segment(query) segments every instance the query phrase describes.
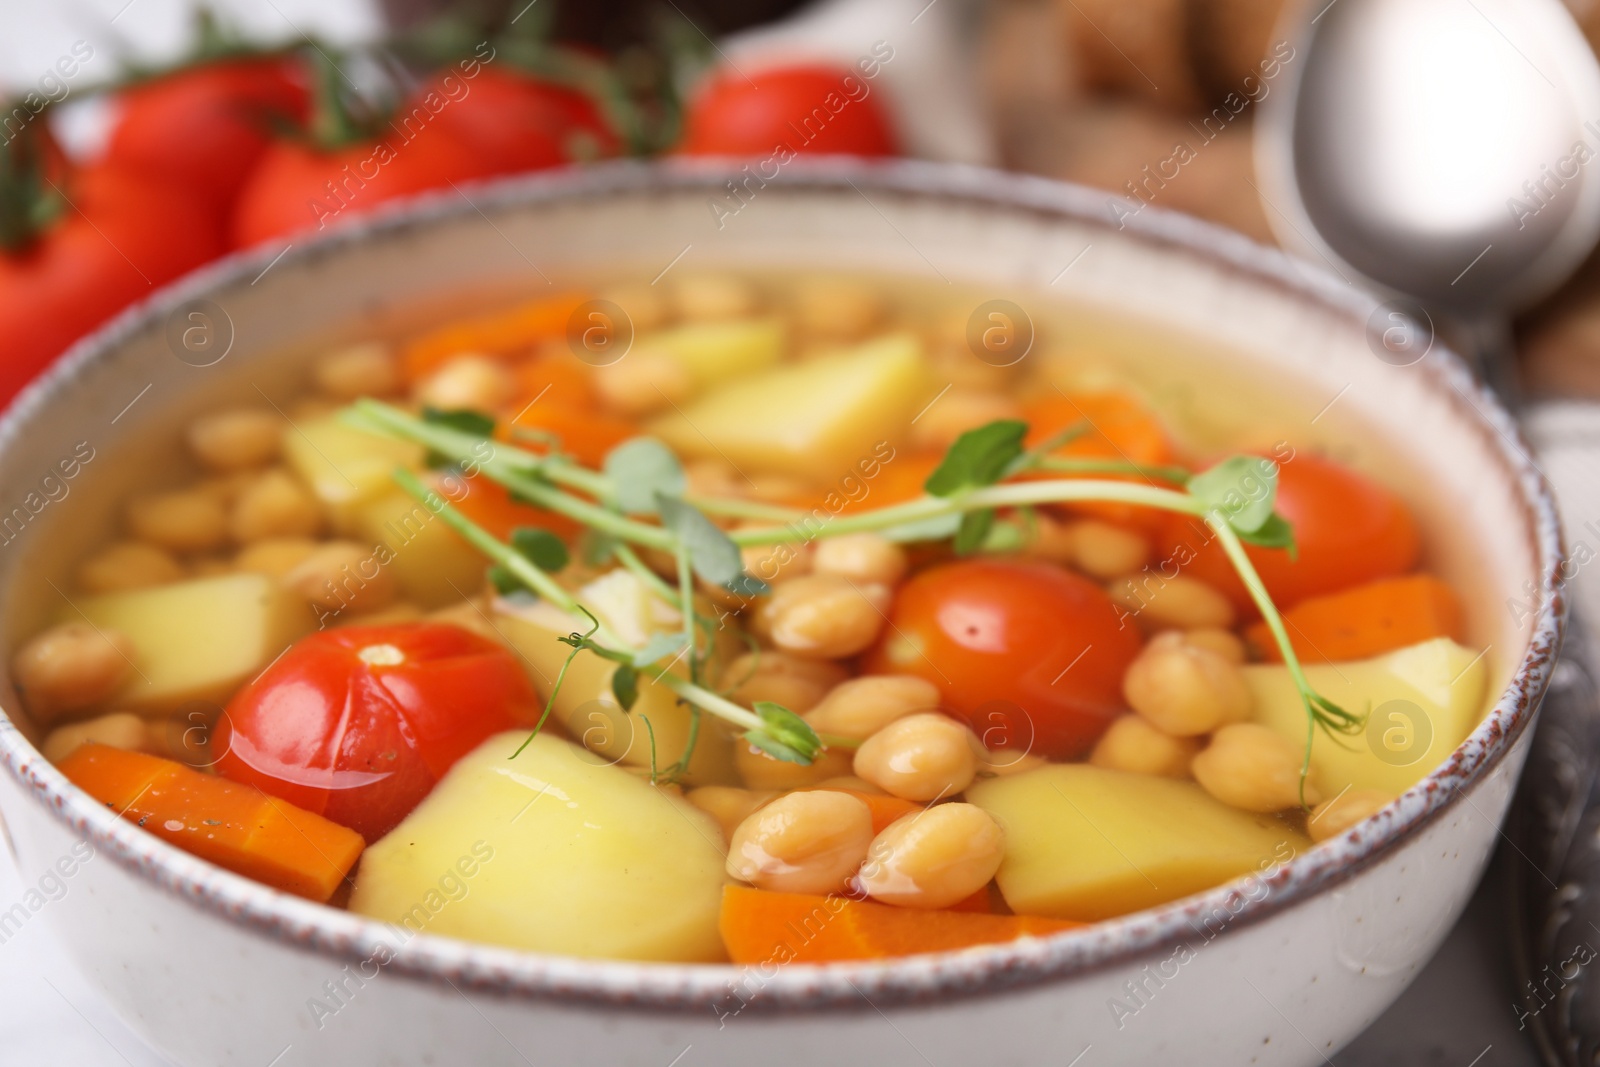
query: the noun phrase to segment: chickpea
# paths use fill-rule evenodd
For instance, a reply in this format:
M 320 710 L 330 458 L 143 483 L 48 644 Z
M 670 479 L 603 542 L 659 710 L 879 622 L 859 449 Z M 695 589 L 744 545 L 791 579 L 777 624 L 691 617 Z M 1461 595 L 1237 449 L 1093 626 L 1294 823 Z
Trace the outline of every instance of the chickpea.
M 201 463 L 212 470 L 227 472 L 261 466 L 276 459 L 280 453 L 285 425 L 283 418 L 274 411 L 251 408 L 235 408 L 204 415 L 194 421 L 187 431 L 187 441 L 192 452 Z
M 152 545 L 136 542 L 117 542 L 100 551 L 80 565 L 77 574 L 80 587 L 89 593 L 105 593 L 152 587 L 177 581 L 184 576 L 183 567 L 167 552 Z
M 669 352 L 650 349 L 636 349 L 615 363 L 593 367 L 591 376 L 596 392 L 607 406 L 627 416 L 637 418 L 666 409 L 689 398 L 695 386 L 694 377 L 681 359 Z
M 318 551 L 319 543 L 308 538 L 292 538 L 270 538 L 254 542 L 241 549 L 234 559 L 234 566 L 240 571 L 263 574 L 275 578 L 281 578 Z
M 229 521 L 233 539 L 245 544 L 270 539 L 314 537 L 323 528 L 325 516 L 320 502 L 303 484 L 286 470 L 280 468 L 267 471 L 242 493 L 234 505 Z
M 796 893 L 819 894 L 842 891 L 868 854 L 873 838 L 871 812 L 862 800 L 842 792 L 815 790 L 790 793 L 766 804 L 742 821 L 731 836 L 725 870 L 730 876 L 763 889 Z
M 857 880 L 860 888 L 876 900 L 897 906 L 930 909 L 948 908 L 987 886 L 1000 866 L 1004 850 L 1004 833 L 994 818 L 977 805 L 950 802 L 899 818 L 874 838 Z
M 336 612 L 369 613 L 385 608 L 393 602 L 398 592 L 392 572 L 380 564 L 372 548 L 348 541 L 331 541 L 323 544 L 282 577 L 283 586 L 302 595 L 315 606 Z
M 848 739 L 864 741 L 893 722 L 912 714 L 936 711 L 940 704 L 940 693 L 935 685 L 923 679 L 907 675 L 865 675 L 847 681 L 833 688 L 822 701 L 803 716 L 815 731 Z
M 1300 805 L 1300 773 L 1303 757 L 1293 744 L 1269 728 L 1253 723 L 1236 723 L 1217 731 L 1207 748 L 1193 758 L 1191 772 L 1202 787 L 1217 800 L 1242 810 L 1266 813 L 1284 810 Z M 1315 805 L 1320 795 L 1309 780 L 1305 787 L 1305 802 Z
M 682 275 L 673 287 L 672 291 L 678 315 L 687 320 L 722 320 L 739 318 L 753 313 L 758 308 L 759 298 L 754 286 L 735 276 L 717 273 Z
M 904 577 L 909 567 L 906 552 L 898 545 L 876 533 L 862 533 L 822 539 L 816 546 L 812 566 L 816 573 L 838 575 L 862 585 L 873 583 L 893 587 Z
M 1238 636 L 1229 630 L 1213 628 L 1200 628 L 1184 631 L 1183 636 L 1184 641 L 1191 646 L 1206 649 L 1219 655 L 1236 665 L 1243 665 L 1247 659 L 1245 644 Z
M 748 485 L 731 464 L 721 460 L 700 459 L 688 462 L 684 468 L 688 495 L 698 497 L 740 498 L 745 495 Z
M 813 571 L 815 551 L 808 543 L 782 543 L 773 545 L 748 546 L 741 549 L 741 557 L 746 573 L 769 583 L 778 583 L 809 574 Z M 750 522 L 749 526 L 764 525 Z
M 128 503 L 127 514 L 129 527 L 136 538 L 162 549 L 180 553 L 204 552 L 220 548 L 229 538 L 228 516 L 223 504 L 203 490 L 190 489 L 162 492 L 136 498 Z
M 974 780 L 978 763 L 970 730 L 943 714 L 923 712 L 898 719 L 871 736 L 857 749 L 853 764 L 856 775 L 879 786 L 892 795 L 908 800 L 929 801 L 959 794 Z
M 815 336 L 833 340 L 848 341 L 863 338 L 885 317 L 885 306 L 881 295 L 874 287 L 843 279 L 820 278 L 801 281 L 795 285 L 793 296 L 795 316 L 800 329 Z
M 1062 523 L 1044 514 L 1035 512 L 1030 521 L 1031 537 L 1021 550 L 1024 555 L 1034 558 L 1062 564 L 1074 564 L 1077 558 L 1077 544 L 1070 525 Z
M 1308 835 L 1317 843 L 1339 836 L 1377 813 L 1395 800 L 1397 796 L 1386 791 L 1370 789 L 1347 789 L 1342 794 L 1315 806 L 1307 821 Z
M 779 583 L 757 609 L 755 624 L 779 648 L 798 655 L 835 659 L 860 653 L 874 643 L 885 622 L 891 594 L 885 586 L 874 584 L 860 585 L 840 576 L 814 574 Z
M 346 401 L 365 396 L 384 397 L 400 392 L 402 376 L 396 359 L 387 344 L 375 340 L 351 345 L 328 352 L 312 366 L 313 379 L 318 389 L 327 396 Z
M 1161 730 L 1173 736 L 1185 737 L 1209 733 L 1223 725 L 1247 719 L 1253 708 L 1253 697 L 1239 666 L 1209 649 L 1186 642 L 1180 633 L 1166 633 L 1153 637 L 1128 668 L 1123 681 L 1123 692 L 1129 706 Z
M 487 356 L 464 353 L 452 359 L 415 387 L 414 397 L 420 404 L 443 410 L 469 410 L 491 413 L 497 411 L 510 402 L 517 388 L 515 375 L 501 363 Z
M 1109 592 L 1113 600 L 1128 610 L 1145 627 L 1152 630 L 1213 628 L 1231 629 L 1235 618 L 1233 606 L 1224 595 L 1203 581 L 1180 574 L 1171 578 L 1145 573 L 1112 582 Z
M 810 710 L 832 689 L 849 676 L 843 667 L 826 661 L 808 660 L 776 650 L 745 653 L 731 661 L 721 674 L 719 684 L 728 690 L 729 699 L 748 706 L 757 701 L 773 701 L 799 714 Z
M 124 750 L 154 752 L 144 720 L 130 712 L 117 712 L 87 721 L 60 726 L 51 731 L 41 746 L 41 753 L 52 763 L 58 763 L 84 744 L 97 743 Z
M 1137 532 L 1111 523 L 1094 520 L 1080 520 L 1069 525 L 1068 532 L 1073 544 L 1073 563 L 1086 574 L 1101 580 L 1107 580 L 1137 572 L 1146 564 L 1150 549 L 1149 539 Z
M 260 472 L 252 469 L 245 469 L 204 479 L 196 484 L 195 488 L 212 495 L 226 507 L 231 508 L 242 493 L 256 481 Z
M 1199 740 L 1191 737 L 1176 737 L 1165 733 L 1138 714 L 1126 714 L 1115 720 L 1095 745 L 1089 760 L 1094 766 L 1128 772 L 1184 779 L 1188 776 L 1190 763 L 1201 747 Z
M 98 629 L 85 621 L 64 623 L 43 632 L 26 642 L 15 654 L 12 665 L 15 684 L 31 712 L 47 720 L 54 712 L 74 711 L 94 706 L 112 697 L 123 686 L 132 670 L 133 645 L 125 635 L 113 629 Z
M 871 783 L 853 775 L 846 775 L 833 778 L 825 779 L 817 783 L 813 788 L 839 790 L 881 796 L 888 796 L 884 791 Z
M 600 293 L 600 299 L 610 301 L 622 309 L 636 334 L 665 325 L 671 318 L 671 306 L 663 287 L 646 284 L 632 284 L 612 287 Z
M 778 794 L 770 791 L 755 791 L 729 786 L 709 785 L 691 789 L 685 797 L 693 805 L 712 816 L 722 829 L 725 840 L 731 840 L 733 833 L 743 821 Z
M 1016 400 L 1006 394 L 953 387 L 921 413 L 912 425 L 910 435 L 913 446 L 926 449 L 945 449 L 963 433 L 1001 419 L 1018 419 L 1022 417 L 1021 407 Z
M 734 746 L 734 761 L 736 773 L 746 787 L 755 790 L 788 790 L 813 786 L 827 779 L 848 775 L 851 769 L 850 752 L 826 749 L 808 766 L 777 759 L 740 739 Z

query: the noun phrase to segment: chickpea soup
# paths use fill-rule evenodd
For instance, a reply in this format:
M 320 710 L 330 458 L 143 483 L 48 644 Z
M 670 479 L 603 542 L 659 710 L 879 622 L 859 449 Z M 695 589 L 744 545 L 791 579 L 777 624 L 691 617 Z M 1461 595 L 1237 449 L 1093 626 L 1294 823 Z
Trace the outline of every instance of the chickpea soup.
M 293 400 L 215 408 L 169 431 L 193 462 L 187 482 L 129 494 L 100 547 L 77 563 L 69 608 L 12 653 L 14 678 L 46 756 L 83 789 L 151 834 L 273 888 L 426 932 L 574 956 L 685 962 L 873 959 L 1045 935 L 1141 910 L 1271 867 L 1371 817 L 1437 766 L 1480 721 L 1491 680 L 1460 591 L 1430 569 L 1418 501 L 1316 446 L 1278 433 L 1261 403 L 1250 418 L 1185 418 L 1180 408 L 1213 389 L 1218 411 L 1241 395 L 1216 381 L 1183 386 L 1116 358 L 1093 360 L 1004 304 L 962 304 L 896 280 L 814 274 L 688 274 L 654 286 L 596 286 L 464 312 L 318 351 Z

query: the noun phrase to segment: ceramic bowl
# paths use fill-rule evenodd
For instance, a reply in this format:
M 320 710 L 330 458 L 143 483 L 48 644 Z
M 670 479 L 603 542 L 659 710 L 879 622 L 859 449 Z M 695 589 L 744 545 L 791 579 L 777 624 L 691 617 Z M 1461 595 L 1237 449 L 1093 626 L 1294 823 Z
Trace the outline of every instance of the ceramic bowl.
M 172 427 L 222 399 L 285 396 L 303 363 L 305 337 L 329 336 L 464 287 L 549 289 L 571 276 L 617 269 L 642 284 L 672 269 L 816 267 L 897 274 L 1022 301 L 1062 301 L 1166 331 L 1179 371 L 1203 381 L 1217 369 L 1283 383 L 1258 416 L 1307 440 L 1336 424 L 1358 463 L 1388 456 L 1383 474 L 1411 494 L 1430 531 L 1429 565 L 1466 590 L 1497 695 L 1487 716 L 1451 757 L 1376 819 L 1250 877 L 1165 906 L 1042 940 L 876 963 L 805 966 L 647 965 L 550 957 L 417 934 L 295 899 L 203 863 L 144 834 L 65 782 L 10 719 L 0 720 L 0 804 L 25 884 L 58 871 L 66 893 L 0 915 L 0 926 L 43 920 L 128 1023 L 182 1067 L 453 1063 L 644 1067 L 770 1064 L 1320 1064 L 1384 1010 L 1423 966 L 1462 910 L 1497 839 L 1559 642 L 1559 541 L 1552 502 L 1512 420 L 1440 345 L 1409 366 L 1375 341 L 1385 312 L 1341 280 L 1213 227 L 1149 207 L 1135 216 L 1107 209 L 1104 194 L 1035 179 L 909 163 L 871 165 L 832 160 L 789 165 L 772 181 L 729 170 L 621 164 L 464 189 L 411 201 L 344 228 L 239 255 L 166 288 L 83 342 L 0 419 L 0 647 L 10 647 L 63 602 L 69 563 L 98 539 L 127 483 L 157 481 L 176 460 Z M 61 458 L 93 452 L 71 481 L 41 482 Z

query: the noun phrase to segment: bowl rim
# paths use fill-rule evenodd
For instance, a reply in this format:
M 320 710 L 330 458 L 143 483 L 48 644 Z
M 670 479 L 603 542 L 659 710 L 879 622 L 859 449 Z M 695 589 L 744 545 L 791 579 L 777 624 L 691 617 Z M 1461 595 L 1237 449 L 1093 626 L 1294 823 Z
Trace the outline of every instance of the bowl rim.
M 246 930 L 347 963 L 369 964 L 434 983 L 568 1005 L 716 1015 L 854 1009 L 970 997 L 1059 981 L 1167 950 L 1203 935 L 1205 921 L 1223 914 L 1220 934 L 1252 924 L 1349 879 L 1428 826 L 1498 765 L 1529 725 L 1550 678 L 1563 630 L 1562 541 L 1552 494 L 1513 418 L 1452 351 L 1436 344 L 1440 354 L 1417 365 L 1467 421 L 1480 427 L 1518 495 L 1535 556 L 1537 611 L 1514 675 L 1491 710 L 1449 758 L 1373 820 L 1283 862 L 1191 897 L 1049 937 L 883 961 L 824 964 L 670 964 L 566 957 L 465 941 L 401 927 L 297 898 L 218 868 L 139 830 L 66 781 L 4 713 L 0 713 L 0 760 L 16 781 L 54 816 L 139 878 Z M 644 162 L 624 161 L 509 178 L 409 197 L 282 250 L 276 242 L 232 254 L 160 289 L 81 340 L 0 413 L 0 450 L 18 438 L 33 415 L 71 387 L 77 376 L 186 302 L 256 277 L 272 264 L 311 262 L 357 244 L 496 209 L 721 188 L 744 160 Z M 948 164 L 818 157 L 791 161 L 771 185 L 798 191 L 877 193 L 1114 228 L 1104 208 L 1109 193 L 1042 178 Z M 1318 268 L 1211 223 L 1153 207 L 1117 224 L 1139 241 L 1188 253 L 1248 282 L 1284 290 L 1348 322 L 1364 323 L 1377 300 Z

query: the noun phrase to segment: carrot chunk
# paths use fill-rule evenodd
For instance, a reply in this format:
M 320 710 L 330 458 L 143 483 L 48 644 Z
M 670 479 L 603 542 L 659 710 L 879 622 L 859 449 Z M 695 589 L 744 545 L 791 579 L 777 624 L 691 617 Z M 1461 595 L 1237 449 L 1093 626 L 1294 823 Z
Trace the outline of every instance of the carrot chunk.
M 500 356 L 528 356 L 538 344 L 564 335 L 570 317 L 583 301 L 582 295 L 569 293 L 525 302 L 509 308 L 460 319 L 420 334 L 402 348 L 402 365 L 410 381 L 424 377 L 455 356 L 466 353 Z
M 116 812 L 155 835 L 203 859 L 279 889 L 323 903 L 331 897 L 356 862 L 365 844 L 360 834 L 270 796 L 253 787 L 196 771 L 172 760 L 89 743 L 72 752 L 58 767 L 69 780 Z
M 929 911 L 896 907 L 839 896 L 818 896 L 763 891 L 731 884 L 724 889 L 719 925 L 725 945 L 734 963 L 795 962 L 816 963 L 849 960 L 864 960 L 959 949 L 974 945 L 1011 941 L 1023 936 L 1043 936 L 1083 925 L 1075 922 L 1026 916 L 984 914 L 972 911 Z
M 1052 453 L 1057 458 L 1118 461 L 1150 466 L 1172 464 L 1175 453 L 1161 421 L 1136 398 L 1117 392 L 1056 392 L 1025 405 L 1024 418 L 1029 424 L 1028 447 L 1036 447 L 1073 426 L 1084 425 L 1087 430 Z M 1151 532 L 1158 529 L 1166 514 L 1156 509 L 1111 502 L 1088 502 L 1079 504 L 1055 506 L 1054 510 L 1089 516 Z M 1160 485 L 1167 484 L 1130 475 L 1087 473 L 1081 477 L 1100 479 L 1121 480 Z M 1075 477 L 1058 472 L 1041 472 L 1030 477 L 1049 478 Z
M 1448 585 L 1432 575 L 1421 574 L 1383 579 L 1338 592 L 1301 601 L 1284 614 L 1285 627 L 1297 656 L 1309 662 L 1346 661 L 1370 657 L 1442 636 L 1460 640 L 1463 617 L 1459 599 Z M 1246 638 L 1265 660 L 1282 661 L 1282 656 L 1264 621 L 1248 627 Z

